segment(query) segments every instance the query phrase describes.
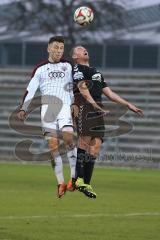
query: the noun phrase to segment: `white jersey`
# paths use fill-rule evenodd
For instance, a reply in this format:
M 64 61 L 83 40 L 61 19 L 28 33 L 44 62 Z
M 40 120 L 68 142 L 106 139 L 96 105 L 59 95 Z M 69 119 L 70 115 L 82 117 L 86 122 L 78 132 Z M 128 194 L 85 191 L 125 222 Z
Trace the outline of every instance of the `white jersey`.
M 70 63 L 66 61 L 61 61 L 57 63 L 51 63 L 47 61 L 36 67 L 32 75 L 32 77 L 27 89 L 23 102 L 21 109 L 25 110 L 26 111 L 28 107 L 29 104 L 33 98 L 38 88 L 40 89 L 40 92 L 42 97 L 47 96 L 53 96 L 57 97 L 54 99 L 59 99 L 61 100 L 63 104 L 67 104 L 70 105 L 73 98 L 73 91 L 71 87 L 72 85 L 72 67 Z

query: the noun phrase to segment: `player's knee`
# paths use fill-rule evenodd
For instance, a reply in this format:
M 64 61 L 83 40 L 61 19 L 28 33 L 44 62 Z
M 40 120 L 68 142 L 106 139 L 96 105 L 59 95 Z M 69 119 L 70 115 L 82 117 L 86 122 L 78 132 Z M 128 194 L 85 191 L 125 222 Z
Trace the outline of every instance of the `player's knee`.
M 65 132 L 61 133 L 63 134 L 63 140 L 65 144 L 65 145 L 69 145 L 73 144 L 73 132 Z
M 81 136 L 83 137 L 79 137 L 78 142 L 78 147 L 85 150 L 88 150 L 90 145 L 90 137 L 85 137 Z
M 58 140 L 55 138 L 50 138 L 48 141 L 48 146 L 50 150 L 54 152 L 58 150 Z
M 83 149 L 87 151 L 89 147 L 89 144 L 82 142 L 84 143 L 79 143 L 78 146 L 80 149 Z
M 89 153 L 94 156 L 97 156 L 99 154 L 101 146 L 102 141 L 98 139 L 99 140 L 95 139 L 97 140 L 94 140 L 90 146 L 90 148 Z
M 90 149 L 89 153 L 91 154 L 89 155 L 92 155 L 96 157 L 97 157 L 97 156 L 99 153 L 100 148 L 96 147 L 94 149 Z

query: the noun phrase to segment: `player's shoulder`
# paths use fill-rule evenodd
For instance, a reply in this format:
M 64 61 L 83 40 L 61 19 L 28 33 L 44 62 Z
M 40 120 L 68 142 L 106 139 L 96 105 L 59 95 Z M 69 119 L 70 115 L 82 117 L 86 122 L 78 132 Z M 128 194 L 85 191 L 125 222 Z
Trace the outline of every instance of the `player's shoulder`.
M 31 77 L 32 78 L 33 78 L 37 70 L 49 63 L 49 61 L 47 60 L 45 60 L 40 62 L 36 65 L 35 66 L 32 72 Z
M 72 65 L 71 61 L 70 61 L 67 59 L 61 59 L 60 62 L 61 63 L 67 64 L 68 66 L 72 67 Z
M 71 65 L 71 61 L 67 60 L 69 59 L 62 58 L 60 61 L 60 62 L 65 63 L 67 63 Z
M 84 65 L 79 64 L 75 64 L 73 67 L 73 80 L 77 81 L 78 80 L 79 81 L 84 79 L 84 72 L 85 72 L 83 67 Z
M 80 64 L 75 64 L 73 67 L 74 71 L 80 71 L 84 72 L 88 70 L 90 68 L 88 66 Z

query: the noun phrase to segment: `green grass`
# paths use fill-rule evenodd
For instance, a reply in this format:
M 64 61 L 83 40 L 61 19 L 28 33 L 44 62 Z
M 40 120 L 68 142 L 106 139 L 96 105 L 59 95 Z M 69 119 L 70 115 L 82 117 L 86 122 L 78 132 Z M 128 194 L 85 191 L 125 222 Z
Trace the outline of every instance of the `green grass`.
M 134 169 L 130 170 L 124 169 L 96 168 L 94 173 L 92 185 L 98 195 L 97 200 L 89 199 L 79 192 L 69 193 L 62 199 L 57 199 L 56 194 L 56 182 L 50 166 L 44 165 L 29 165 L 7 164 L 0 164 L 0 240 L 49 240 L 53 239 L 60 240 L 64 239 L 67 240 L 98 240 L 160 240 L 160 171 L 156 170 L 138 170 Z M 65 175 L 68 176 L 68 168 L 65 166 Z

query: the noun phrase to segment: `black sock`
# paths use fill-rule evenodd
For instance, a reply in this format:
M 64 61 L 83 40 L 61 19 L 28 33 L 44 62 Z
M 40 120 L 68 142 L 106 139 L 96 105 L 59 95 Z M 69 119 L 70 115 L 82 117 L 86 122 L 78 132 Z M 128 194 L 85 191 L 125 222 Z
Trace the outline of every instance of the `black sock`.
M 79 176 L 79 178 L 83 178 L 84 176 L 84 163 L 86 156 L 86 151 L 82 149 L 78 148 L 77 150 L 77 154 L 76 169 L 76 180 Z
M 90 184 L 91 179 L 94 167 L 96 157 L 92 155 L 88 154 L 87 155 L 87 161 L 85 161 L 84 166 L 84 183 L 86 184 Z

